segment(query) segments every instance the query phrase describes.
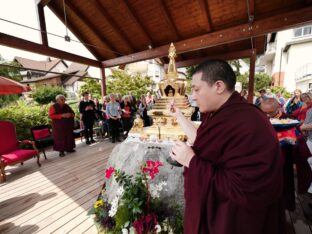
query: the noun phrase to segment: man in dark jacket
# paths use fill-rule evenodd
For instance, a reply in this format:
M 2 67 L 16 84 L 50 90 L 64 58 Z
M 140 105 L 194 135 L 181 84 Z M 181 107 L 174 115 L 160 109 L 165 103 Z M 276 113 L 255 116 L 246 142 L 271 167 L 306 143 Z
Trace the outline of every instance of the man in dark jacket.
M 80 103 L 79 105 L 80 119 L 83 123 L 86 142 L 88 145 L 95 142 L 93 138 L 93 127 L 95 116 L 95 103 L 91 100 L 89 100 L 89 94 L 88 92 L 84 92 L 83 95 L 83 99 Z

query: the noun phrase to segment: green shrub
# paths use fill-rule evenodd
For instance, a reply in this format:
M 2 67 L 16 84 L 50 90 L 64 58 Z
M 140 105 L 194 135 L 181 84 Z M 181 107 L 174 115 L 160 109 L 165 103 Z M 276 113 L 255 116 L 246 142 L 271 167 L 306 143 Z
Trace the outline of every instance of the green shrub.
M 75 114 L 75 119 L 80 120 L 80 113 L 78 108 L 79 104 L 78 101 L 73 101 L 71 102 L 67 102 L 67 104 L 71 107 Z
M 291 97 L 291 93 L 287 91 L 284 87 L 277 86 L 273 86 L 275 87 L 272 87 L 272 92 L 276 94 L 276 93 L 280 92 L 285 99 L 287 99 Z
M 80 91 L 79 92 L 82 97 L 83 92 L 87 92 L 91 94 L 93 98 L 101 98 L 101 85 L 97 80 L 89 78 L 85 78 L 84 80 L 85 84 L 84 84 L 80 87 Z
M 43 86 L 36 88 L 36 90 L 32 92 L 32 96 L 35 101 L 39 104 L 48 104 L 55 101 L 55 97 L 60 94 L 65 96 L 66 97 L 67 95 L 64 89 L 65 88 L 59 87 L 46 86 Z
M 0 109 L 0 120 L 6 120 L 10 121 L 14 123 L 16 127 L 17 136 L 19 140 L 31 139 L 30 128 L 37 125 L 47 124 L 51 123 L 48 117 L 48 111 L 49 105 L 26 105 L 23 101 L 19 101 L 13 104 L 12 104 Z
M 126 72 L 127 71 L 119 70 L 112 70 L 112 74 L 111 78 L 107 80 L 107 94 L 114 94 L 119 93 L 122 95 L 127 95 L 130 90 L 134 96 L 138 97 L 143 94 L 146 95 L 146 93 L 151 91 L 151 88 L 152 82 L 150 77 L 139 74 L 131 75 Z
M 9 95 L 0 95 L 0 108 L 10 104 L 13 102 L 17 101 L 19 99 L 19 95 L 17 94 L 11 94 Z

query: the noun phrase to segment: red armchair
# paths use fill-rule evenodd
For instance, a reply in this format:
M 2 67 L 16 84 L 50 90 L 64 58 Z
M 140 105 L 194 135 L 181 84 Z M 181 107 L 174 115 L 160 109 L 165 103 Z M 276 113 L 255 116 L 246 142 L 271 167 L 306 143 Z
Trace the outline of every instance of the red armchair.
M 13 165 L 19 163 L 23 164 L 23 162 L 34 157 L 37 157 L 37 163 L 40 168 L 41 165 L 39 159 L 39 153 L 35 146 L 34 142 L 26 140 L 21 142 L 16 139 L 16 132 L 15 127 L 13 123 L 8 121 L 0 121 L 0 168 L 1 166 L 0 175 L 0 183 L 6 181 L 5 168 L 8 165 Z M 24 143 L 32 145 L 34 149 L 20 149 L 19 147 L 20 143 Z

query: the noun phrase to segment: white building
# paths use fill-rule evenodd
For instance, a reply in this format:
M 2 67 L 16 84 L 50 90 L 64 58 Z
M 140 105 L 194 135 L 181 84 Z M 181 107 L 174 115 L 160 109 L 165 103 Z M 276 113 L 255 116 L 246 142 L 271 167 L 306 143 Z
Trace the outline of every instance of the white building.
M 156 91 L 158 90 L 158 85 L 157 85 L 160 81 L 164 79 L 166 70 L 165 72 L 164 67 L 164 66 L 160 64 L 155 60 L 153 59 L 149 59 L 151 60 L 142 61 L 134 63 L 128 64 L 125 67 L 125 71 L 132 75 L 136 74 L 140 74 L 143 76 L 150 76 L 153 82 L 153 86 L 152 89 Z M 177 69 L 180 78 L 185 78 L 186 69 L 184 68 L 179 68 Z
M 265 66 L 265 72 L 273 77 L 273 85 L 285 87 L 289 91 L 291 92 L 298 88 L 304 92 L 312 90 L 312 25 L 305 25 L 307 26 L 292 29 L 270 34 L 268 36 L 268 40 L 267 49 L 264 56 L 260 57 L 259 64 Z
M 164 75 L 164 70 L 163 66 L 158 63 L 153 59 L 150 60 L 142 61 L 134 63 L 128 64 L 125 67 L 125 71 L 132 75 L 136 74 L 140 74 L 143 76 L 147 76 L 151 77 L 151 78 L 154 83 L 158 83 L 159 81 L 163 79 Z

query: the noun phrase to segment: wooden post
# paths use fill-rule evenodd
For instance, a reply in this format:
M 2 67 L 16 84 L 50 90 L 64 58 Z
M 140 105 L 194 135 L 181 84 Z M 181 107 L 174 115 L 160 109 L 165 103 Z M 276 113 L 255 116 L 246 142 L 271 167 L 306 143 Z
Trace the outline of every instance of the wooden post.
M 252 53 L 250 59 L 250 65 L 249 78 L 248 93 L 248 97 L 247 99 L 249 103 L 253 103 L 254 89 L 254 82 L 255 70 L 256 54 L 256 50 L 254 49 L 253 48 Z
M 41 32 L 41 37 L 42 45 L 47 46 L 48 46 L 48 40 L 46 31 L 46 27 L 45 18 L 44 9 L 42 5 L 37 5 L 38 19 Z
M 102 75 L 101 84 L 101 91 L 102 99 L 105 95 L 106 97 L 106 80 L 105 71 L 105 67 L 102 67 L 101 70 L 101 77 Z

